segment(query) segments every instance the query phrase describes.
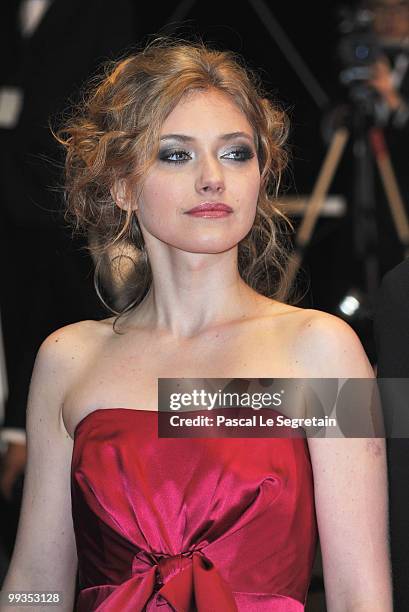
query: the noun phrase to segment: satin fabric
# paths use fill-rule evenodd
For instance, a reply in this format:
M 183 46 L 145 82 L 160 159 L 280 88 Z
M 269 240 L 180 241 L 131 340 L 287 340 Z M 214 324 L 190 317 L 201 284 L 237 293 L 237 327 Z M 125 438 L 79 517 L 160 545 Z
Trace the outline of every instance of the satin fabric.
M 71 471 L 72 512 L 77 547 L 80 589 L 75 608 L 76 612 L 169 612 L 248 612 L 253 611 L 300 612 L 304 609 L 316 547 L 317 531 L 313 492 L 313 478 L 307 443 L 304 438 L 157 438 L 158 412 L 120 408 L 107 408 L 93 411 L 81 420 L 75 431 Z

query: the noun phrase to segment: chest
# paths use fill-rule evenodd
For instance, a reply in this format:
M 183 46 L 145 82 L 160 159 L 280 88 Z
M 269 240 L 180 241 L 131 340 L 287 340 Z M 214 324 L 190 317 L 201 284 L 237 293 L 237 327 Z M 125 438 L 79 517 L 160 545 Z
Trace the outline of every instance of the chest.
M 76 423 L 89 412 L 98 408 L 118 407 L 151 410 L 158 410 L 158 378 L 244 378 L 299 377 L 303 375 L 292 352 L 291 335 L 283 335 L 278 328 L 272 330 L 271 321 L 244 326 L 240 329 L 215 332 L 199 340 L 186 340 L 178 342 L 171 338 L 157 337 L 143 333 L 121 337 L 100 347 L 82 371 L 66 397 L 63 410 L 65 422 L 73 429 Z

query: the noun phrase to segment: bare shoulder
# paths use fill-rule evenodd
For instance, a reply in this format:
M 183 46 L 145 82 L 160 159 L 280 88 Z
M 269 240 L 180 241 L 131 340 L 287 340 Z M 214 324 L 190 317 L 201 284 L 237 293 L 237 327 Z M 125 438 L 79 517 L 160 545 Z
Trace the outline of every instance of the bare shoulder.
M 294 318 L 293 339 L 292 349 L 297 360 L 307 368 L 310 377 L 345 378 L 373 378 L 373 371 L 359 337 L 350 325 L 339 317 L 325 312 L 313 309 L 297 309 L 297 314 Z
M 40 350 L 45 353 L 56 358 L 65 359 L 63 357 L 72 356 L 73 352 L 79 356 L 87 347 L 91 350 L 93 346 L 99 342 L 108 331 L 108 326 L 104 321 L 86 320 L 69 324 L 58 329 L 45 338 L 41 345 Z
M 55 385 L 59 386 L 62 396 L 67 392 L 73 379 L 107 337 L 112 329 L 105 321 L 84 320 L 61 327 L 46 337 L 39 348 L 36 360 L 37 368 L 45 369 L 51 375 Z

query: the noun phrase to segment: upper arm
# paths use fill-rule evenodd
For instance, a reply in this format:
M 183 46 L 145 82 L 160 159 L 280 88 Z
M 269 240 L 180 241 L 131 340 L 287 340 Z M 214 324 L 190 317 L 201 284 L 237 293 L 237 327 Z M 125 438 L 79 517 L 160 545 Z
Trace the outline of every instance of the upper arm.
M 330 611 L 354 610 L 387 612 L 392 610 L 388 533 L 388 504 L 385 442 L 383 438 L 309 438 L 308 442 L 313 470 L 316 510 L 323 564 L 327 604 Z M 357 335 L 344 321 L 330 315 L 311 317 L 297 339 L 300 359 L 309 358 L 311 378 L 374 378 L 373 371 Z
M 72 610 L 77 566 L 77 558 L 71 511 L 70 473 L 73 443 L 64 426 L 61 411 L 64 394 L 67 384 L 67 360 L 75 326 L 68 326 L 51 334 L 42 344 L 37 354 L 30 384 L 27 409 L 27 462 L 19 523 L 15 546 L 7 575 L 3 587 L 3 591 L 18 590 L 34 590 L 63 591 L 63 610 Z

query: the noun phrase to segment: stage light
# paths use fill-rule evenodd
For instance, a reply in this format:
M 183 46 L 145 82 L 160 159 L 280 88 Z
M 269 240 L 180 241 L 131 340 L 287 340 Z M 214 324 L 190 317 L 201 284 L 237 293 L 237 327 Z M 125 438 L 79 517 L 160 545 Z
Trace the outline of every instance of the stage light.
M 360 318 L 366 314 L 367 307 L 364 296 L 358 289 L 354 288 L 350 288 L 345 295 L 338 304 L 337 308 L 338 314 L 344 318 L 349 319 L 356 319 Z

